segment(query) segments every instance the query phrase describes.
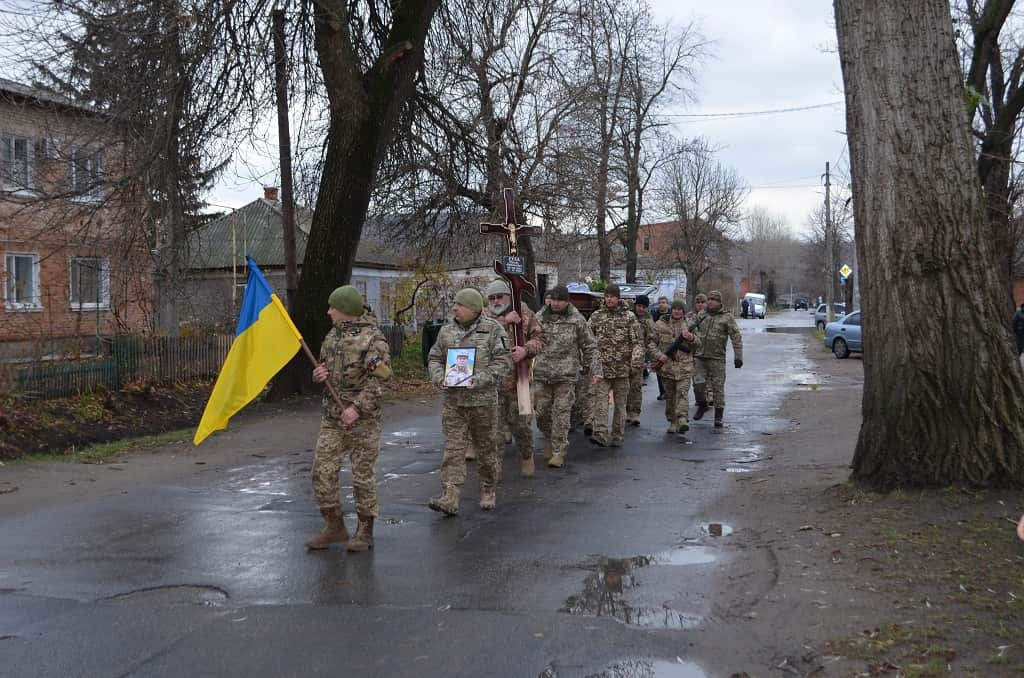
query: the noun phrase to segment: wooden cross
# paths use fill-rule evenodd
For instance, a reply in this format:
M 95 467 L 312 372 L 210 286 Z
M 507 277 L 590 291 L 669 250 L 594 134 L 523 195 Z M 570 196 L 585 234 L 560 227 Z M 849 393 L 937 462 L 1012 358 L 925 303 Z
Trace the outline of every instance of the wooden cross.
M 520 225 L 516 224 L 515 193 L 513 189 L 505 188 L 503 194 L 505 209 L 505 220 L 503 224 L 482 222 L 479 230 L 483 234 L 498 234 L 507 237 L 509 254 L 494 262 L 494 271 L 509 282 L 513 309 L 522 320 L 522 293 L 535 294 L 535 286 L 526 278 L 525 261 L 518 253 L 520 236 L 542 235 L 541 227 Z M 529 361 L 525 360 L 515 364 L 517 375 L 517 394 L 520 415 L 533 414 L 529 380 Z M 525 346 L 524 330 L 521 323 L 509 325 L 513 346 Z

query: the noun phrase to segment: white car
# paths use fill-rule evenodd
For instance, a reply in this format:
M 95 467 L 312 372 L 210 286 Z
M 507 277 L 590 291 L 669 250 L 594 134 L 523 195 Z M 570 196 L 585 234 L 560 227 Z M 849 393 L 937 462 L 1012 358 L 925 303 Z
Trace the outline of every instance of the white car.
M 749 293 L 744 296 L 743 300 L 748 301 L 748 308 L 747 317 L 756 318 L 764 319 L 766 315 L 766 299 L 765 295 L 753 293 Z M 741 307 L 742 309 L 742 300 Z

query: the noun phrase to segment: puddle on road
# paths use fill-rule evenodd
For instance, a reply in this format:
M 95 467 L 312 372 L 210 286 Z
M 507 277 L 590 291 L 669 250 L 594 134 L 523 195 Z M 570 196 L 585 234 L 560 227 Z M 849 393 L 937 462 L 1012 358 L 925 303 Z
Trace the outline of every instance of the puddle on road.
M 724 470 L 729 473 L 750 473 L 754 471 L 754 469 L 738 467 L 726 467 Z
M 656 554 L 622 559 L 600 558 L 594 571 L 585 578 L 582 593 L 568 598 L 560 611 L 568 614 L 612 618 L 627 625 L 640 627 L 683 630 L 697 627 L 704 621 L 702 616 L 678 611 L 667 606 L 657 607 L 632 606 L 625 598 L 628 593 L 640 585 L 634 571 L 650 566 L 680 566 L 712 563 L 718 558 L 709 549 L 686 547 Z
M 416 431 L 395 431 L 391 433 L 392 436 L 402 438 L 410 438 L 418 436 L 420 434 Z
M 284 511 L 289 510 L 294 502 L 293 499 L 276 498 L 261 506 L 256 510 L 261 511 Z
M 183 584 L 152 587 L 140 589 L 110 596 L 103 600 L 117 602 L 129 602 L 138 603 L 143 602 L 147 605 L 196 605 L 208 607 L 221 607 L 230 599 L 228 593 L 219 587 L 208 585 L 191 585 Z

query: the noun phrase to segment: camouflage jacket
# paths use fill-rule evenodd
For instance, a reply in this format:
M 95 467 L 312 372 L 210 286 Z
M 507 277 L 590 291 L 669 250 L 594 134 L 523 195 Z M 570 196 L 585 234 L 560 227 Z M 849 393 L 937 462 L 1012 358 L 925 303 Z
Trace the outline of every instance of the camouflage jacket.
M 700 338 L 695 336 L 695 340 L 687 343 L 686 347 L 691 351 L 678 350 L 660 370 L 660 374 L 665 377 L 676 380 L 683 379 L 692 374 L 693 370 L 693 350 L 700 345 Z M 670 313 L 665 313 L 656 324 L 658 335 L 658 345 L 662 352 L 669 347 L 688 325 L 685 317 L 677 320 L 673 319 Z
M 534 362 L 534 378 L 538 381 L 546 383 L 555 383 L 576 382 L 582 369 L 589 368 L 591 374 L 602 375 L 602 368 L 598 353 L 596 340 L 584 317 L 573 305 L 569 304 L 564 312 L 558 314 L 546 305 L 537 316 L 545 332 L 546 346 L 543 353 Z
M 635 315 L 621 300 L 617 309 L 610 311 L 603 305 L 590 316 L 589 325 L 597 341 L 604 378 L 620 378 L 629 376 L 632 369 L 638 369 L 642 366 L 644 358 L 644 347 L 641 342 L 640 327 Z
M 327 335 L 320 348 L 320 360 L 328 369 L 330 382 L 346 405 L 350 403 L 357 409 L 362 417 L 380 418 L 381 380 L 389 378 L 391 374 L 391 363 L 388 343 L 378 327 L 372 315 L 364 315 L 357 320 L 336 322 Z M 340 413 L 329 392 L 325 389 L 323 400 L 324 417 L 340 422 Z
M 727 340 L 731 340 L 735 359 L 742 360 L 742 340 L 739 328 L 734 318 L 730 312 L 722 310 L 712 313 L 705 309 L 697 314 L 696 318 L 689 322 L 690 329 L 700 340 L 700 345 L 694 353 L 696 357 L 707 359 L 724 361 L 726 357 L 726 346 Z
M 546 342 L 545 334 L 533 311 L 522 304 L 522 320 L 520 327 L 524 328 L 524 347 L 527 353 L 527 358 L 534 358 L 544 350 Z M 497 317 L 492 316 L 486 307 L 482 314 L 497 321 L 505 330 L 509 340 L 510 351 L 515 348 L 508 322 L 505 320 L 508 312 Z M 516 377 L 515 362 L 512 368 L 499 388 L 500 391 L 508 392 L 516 390 Z
M 658 332 L 655 322 L 652 317 L 647 311 L 639 315 L 634 311 L 640 326 L 640 333 L 641 343 L 644 348 L 645 354 L 644 359 L 648 361 L 657 360 L 662 355 L 658 346 Z
M 452 318 L 440 329 L 437 339 L 428 356 L 428 365 L 431 381 L 439 387 L 443 382 L 447 365 L 447 349 L 454 347 L 471 347 L 476 349 L 472 388 L 448 388 L 444 390 L 446 401 L 457 406 L 481 406 L 497 404 L 497 387 L 510 371 L 512 365 L 508 338 L 500 323 L 481 314 L 464 327 Z

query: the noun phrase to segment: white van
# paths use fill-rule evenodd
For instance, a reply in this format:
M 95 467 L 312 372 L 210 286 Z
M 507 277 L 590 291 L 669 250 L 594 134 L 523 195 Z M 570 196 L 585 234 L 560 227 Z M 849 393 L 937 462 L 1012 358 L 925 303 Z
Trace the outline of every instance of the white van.
M 764 319 L 766 314 L 766 298 L 764 294 L 748 293 L 742 298 L 748 302 L 748 317 Z

